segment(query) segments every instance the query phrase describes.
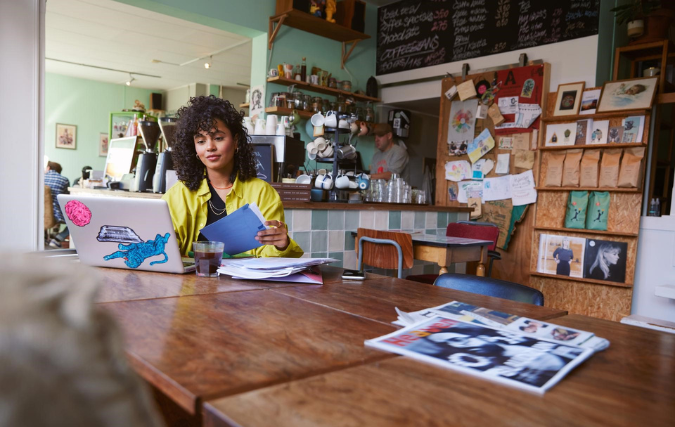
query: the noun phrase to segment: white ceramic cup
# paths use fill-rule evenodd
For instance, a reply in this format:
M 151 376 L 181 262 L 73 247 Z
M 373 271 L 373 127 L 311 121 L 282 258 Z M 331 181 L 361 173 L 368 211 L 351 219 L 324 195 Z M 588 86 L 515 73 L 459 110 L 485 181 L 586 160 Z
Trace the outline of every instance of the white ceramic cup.
M 311 118 L 310 120 L 313 126 L 317 127 L 319 126 L 323 126 L 325 121 L 325 120 L 324 116 L 320 113 L 315 113 Z
M 307 155 L 309 160 L 315 160 L 317 158 L 317 154 L 315 153 L 313 154 L 308 152 L 308 154 Z
M 275 115 L 267 115 L 266 122 L 266 135 L 275 135 L 276 133 L 278 121 L 278 117 Z
M 333 111 L 328 111 L 326 114 L 324 124 L 327 127 L 333 128 L 337 127 L 338 122 L 336 113 Z
M 343 119 L 341 119 L 340 121 L 339 119 L 338 127 L 341 129 L 350 129 L 350 125 L 348 121 Z
M 331 145 L 327 145 L 325 149 L 321 152 L 321 157 L 324 158 L 333 156 L 334 150 L 332 146 Z
M 345 189 L 350 188 L 350 181 L 348 177 L 343 175 L 339 176 L 336 180 L 335 185 L 338 189 Z
M 331 190 L 333 187 L 333 181 L 330 175 L 326 175 L 322 183 L 322 188 L 325 190 Z
M 359 187 L 358 183 L 354 181 L 350 181 L 349 184 L 349 188 L 351 189 L 355 189 L 359 188 Z
M 319 137 L 314 140 L 314 144 L 319 152 L 321 152 L 325 150 L 327 146 L 327 143 L 324 137 Z
M 296 178 L 296 183 L 301 184 L 308 184 L 311 182 L 311 178 L 309 175 L 303 174 Z
M 284 123 L 278 123 L 277 126 L 276 131 L 276 135 L 279 136 L 283 136 L 286 134 L 286 130 L 283 124 Z
M 306 149 L 308 153 L 313 154 L 317 154 L 318 152 L 318 150 L 314 142 L 310 142 L 306 145 Z
M 324 174 L 319 174 L 315 180 L 315 187 L 320 189 L 323 188 L 323 182 L 326 178 L 326 175 Z

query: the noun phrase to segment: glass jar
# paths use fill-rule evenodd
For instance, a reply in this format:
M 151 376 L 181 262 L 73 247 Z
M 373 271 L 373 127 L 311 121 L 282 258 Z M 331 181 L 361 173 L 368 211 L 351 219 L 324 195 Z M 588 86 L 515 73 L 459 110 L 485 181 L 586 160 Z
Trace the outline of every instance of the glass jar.
M 298 110 L 302 110 L 304 109 L 303 104 L 303 93 L 300 91 L 294 91 L 292 92 L 294 103 L 293 109 L 294 108 Z
M 371 104 L 371 102 L 368 102 L 365 111 L 365 118 L 364 116 L 365 121 L 369 122 L 373 122 L 375 118 L 374 110 Z
M 338 95 L 336 102 L 336 111 L 342 113 L 346 112 L 346 104 L 345 99 L 342 95 Z
M 330 77 L 328 80 L 328 87 L 331 88 L 336 89 L 338 88 L 337 79 L 334 77 Z
M 341 90 L 348 91 L 346 92 L 351 92 L 352 86 L 351 81 L 347 80 L 344 80 L 340 82 L 340 86 Z
M 303 100 L 303 109 L 306 111 L 313 111 L 312 106 L 312 97 L 309 95 L 304 95 L 302 96 Z
M 312 111 L 316 113 L 323 111 L 322 110 L 323 99 L 320 97 L 313 97 L 312 100 L 312 107 L 311 111 Z
M 286 93 L 285 102 L 285 107 L 289 109 L 291 109 L 295 108 L 295 102 L 293 94 L 289 92 Z

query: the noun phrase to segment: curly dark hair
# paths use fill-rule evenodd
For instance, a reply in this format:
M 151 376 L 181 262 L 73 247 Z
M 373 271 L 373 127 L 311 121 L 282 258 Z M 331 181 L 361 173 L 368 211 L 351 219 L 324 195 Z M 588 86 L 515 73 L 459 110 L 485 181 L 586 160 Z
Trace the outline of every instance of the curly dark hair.
M 194 136 L 201 131 L 209 132 L 216 127 L 216 119 L 221 120 L 230 131 L 237 146 L 234 157 L 234 167 L 230 178 L 233 183 L 238 173 L 241 182 L 257 176 L 252 144 L 246 130 L 242 125 L 242 117 L 230 102 L 211 95 L 207 96 L 192 97 L 186 106 L 180 108 L 177 113 L 178 118 L 176 133 L 176 140 L 172 153 L 172 158 L 178 179 L 184 183 L 190 190 L 196 191 L 200 186 L 205 174 L 205 166 L 196 156 Z

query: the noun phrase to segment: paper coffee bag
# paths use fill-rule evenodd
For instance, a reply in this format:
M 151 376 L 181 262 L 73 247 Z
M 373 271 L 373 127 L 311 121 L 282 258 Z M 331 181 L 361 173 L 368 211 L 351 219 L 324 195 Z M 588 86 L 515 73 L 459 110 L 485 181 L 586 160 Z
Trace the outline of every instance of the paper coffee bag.
M 618 178 L 621 158 L 623 150 L 621 149 L 608 149 L 603 152 L 601 163 L 599 181 L 599 188 L 616 188 L 618 183 Z
M 580 187 L 589 187 L 594 188 L 598 187 L 599 162 L 601 153 L 601 150 L 586 150 L 583 155 L 580 167 Z
M 638 187 L 640 183 L 642 158 L 644 157 L 645 147 L 633 147 L 625 150 L 620 169 L 618 183 L 618 187 Z
M 567 151 L 566 157 L 564 161 L 562 184 L 563 187 L 579 187 L 580 163 L 583 153 L 583 149 L 572 149 Z
M 550 152 L 547 157 L 548 163 L 546 170 L 546 176 L 544 184 L 545 187 L 560 187 L 562 182 L 564 159 L 565 161 L 566 152 L 564 151 L 555 152 Z

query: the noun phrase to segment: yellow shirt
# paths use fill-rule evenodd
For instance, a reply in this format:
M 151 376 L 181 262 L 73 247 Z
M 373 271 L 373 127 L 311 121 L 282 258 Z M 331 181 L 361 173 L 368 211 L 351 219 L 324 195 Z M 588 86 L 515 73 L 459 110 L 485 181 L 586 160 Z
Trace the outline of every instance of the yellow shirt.
M 192 242 L 196 241 L 201 230 L 206 224 L 208 213 L 208 201 L 212 197 L 205 177 L 197 191 L 191 191 L 180 181 L 171 187 L 162 198 L 168 203 L 174 228 L 181 252 L 185 257 L 192 249 Z M 271 185 L 257 178 L 252 178 L 245 182 L 241 182 L 237 177 L 230 192 L 225 199 L 227 213 L 231 213 L 248 203 L 255 203 L 266 220 L 279 220 L 285 223 L 283 205 L 278 194 Z M 264 245 L 250 251 L 246 252 L 257 257 L 301 257 L 304 252 L 293 240 L 289 238 L 289 246 L 282 252 L 272 245 Z

